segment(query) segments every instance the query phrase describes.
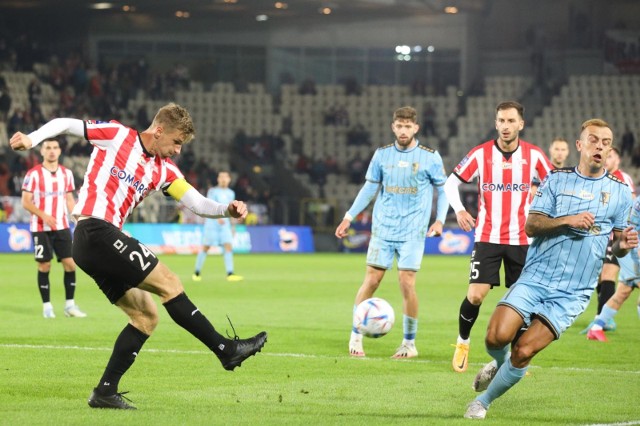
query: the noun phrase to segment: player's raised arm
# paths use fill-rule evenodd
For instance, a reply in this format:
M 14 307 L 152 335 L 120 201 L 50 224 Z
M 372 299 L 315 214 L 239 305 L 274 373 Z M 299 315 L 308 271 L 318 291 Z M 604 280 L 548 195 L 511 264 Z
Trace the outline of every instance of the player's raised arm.
M 247 208 L 244 202 L 235 200 L 227 205 L 220 203 L 203 196 L 184 179 L 182 178 L 172 182 L 166 190 L 167 194 L 188 208 L 194 213 L 202 217 L 210 218 L 233 217 L 239 219 L 244 219 L 247 214 Z
M 56 118 L 45 124 L 37 130 L 27 135 L 21 132 L 17 132 L 10 138 L 10 145 L 13 150 L 20 151 L 30 149 L 34 147 L 43 141 L 61 134 L 69 134 L 80 137 L 84 137 L 84 123 L 82 120 L 69 118 Z

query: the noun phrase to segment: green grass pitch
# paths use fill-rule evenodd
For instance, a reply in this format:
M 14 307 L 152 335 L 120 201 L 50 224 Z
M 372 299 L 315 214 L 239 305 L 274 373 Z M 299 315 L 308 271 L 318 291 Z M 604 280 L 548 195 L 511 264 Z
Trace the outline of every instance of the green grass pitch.
M 165 310 L 160 307 L 160 324 L 120 384 L 139 410 L 128 412 L 89 409 L 86 400 L 106 365 L 114 339 L 126 323 L 126 317 L 109 303 L 86 274 L 78 272 L 76 301 L 89 316 L 83 319 L 63 317 L 62 267 L 56 263 L 51 270 L 52 300 L 58 318 L 43 320 L 36 282 L 36 268 L 31 255 L 0 255 L 0 425 L 214 425 L 452 425 L 472 422 L 461 418 L 468 402 L 476 396 L 470 385 L 479 367 L 490 359 L 484 350 L 483 337 L 489 317 L 504 288 L 494 289 L 486 301 L 473 331 L 469 370 L 463 374 L 453 373 L 450 363 L 457 331 L 457 312 L 467 287 L 468 256 L 426 256 L 417 280 L 420 304 L 417 359 L 399 361 L 389 359 L 402 339 L 401 302 L 395 269 L 388 272 L 377 294 L 394 305 L 397 319 L 391 333 L 381 339 L 365 339 L 366 359 L 351 359 L 347 351 L 353 299 L 365 272 L 363 254 L 313 254 L 309 255 L 235 255 L 236 271 L 246 279 L 238 284 L 225 282 L 221 257 L 208 257 L 200 284 L 191 282 L 194 256 L 160 256 L 182 278 L 188 295 L 220 332 L 231 331 L 226 319 L 228 314 L 241 338 L 265 329 L 270 334 L 266 347 L 233 372 L 226 372 L 201 343 L 171 321 Z M 617 316 L 618 331 L 609 334 L 609 343 L 591 342 L 577 333 L 593 319 L 595 302 L 561 338 L 533 360 L 529 376 L 491 406 L 485 423 L 493 425 L 639 423 L 638 398 L 640 387 L 640 323 L 635 309 L 635 293 Z

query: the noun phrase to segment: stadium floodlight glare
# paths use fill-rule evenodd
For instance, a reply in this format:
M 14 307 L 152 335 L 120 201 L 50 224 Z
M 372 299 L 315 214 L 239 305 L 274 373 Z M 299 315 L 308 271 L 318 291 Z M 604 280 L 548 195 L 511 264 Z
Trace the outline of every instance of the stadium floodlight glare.
M 265 14 L 259 14 L 261 15 L 257 15 L 255 19 L 259 22 L 263 22 L 268 20 L 268 16 Z
M 420 53 L 422 50 L 422 46 L 418 45 L 417 45 L 413 47 L 413 52 L 418 53 Z
M 411 48 L 407 45 L 397 45 L 395 49 L 396 53 L 402 54 L 403 55 L 407 55 L 411 53 Z
M 113 3 L 105 2 L 100 2 L 98 3 L 94 3 L 89 6 L 92 9 L 99 10 L 103 10 L 110 9 L 114 7 L 114 5 Z
M 433 45 L 429 45 L 427 48 L 427 50 L 430 54 L 431 53 L 435 51 L 435 47 Z

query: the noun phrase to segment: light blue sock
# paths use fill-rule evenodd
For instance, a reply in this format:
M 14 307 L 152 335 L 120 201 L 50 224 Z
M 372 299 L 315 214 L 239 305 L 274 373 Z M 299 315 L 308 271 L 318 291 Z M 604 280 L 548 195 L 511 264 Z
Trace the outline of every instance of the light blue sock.
M 416 336 L 418 327 L 418 319 L 403 314 L 403 331 L 405 340 L 414 340 Z
M 497 367 L 500 368 L 504 362 L 508 359 L 509 355 L 509 345 L 507 345 L 502 348 L 497 349 L 487 348 L 486 349 L 487 353 L 493 358 L 495 359 L 497 363 Z
M 476 400 L 480 401 L 485 408 L 488 408 L 493 401 L 502 395 L 521 380 L 525 376 L 528 366 L 523 368 L 516 368 L 512 366 L 510 359 L 507 359 L 496 373 L 496 375 L 489 385 L 486 391 L 476 398 Z
M 640 304 L 638 305 L 637 306 L 638 317 L 640 318 Z
M 618 311 L 612 308 L 605 304 L 602 308 L 601 313 L 596 316 L 594 323 L 602 327 L 603 327 L 616 315 Z
M 353 309 L 352 322 L 352 332 L 356 334 L 360 334 L 356 327 L 355 326 L 354 319 L 355 321 L 355 312 L 357 308 L 357 305 L 354 305 Z
M 201 250 L 198 254 L 196 260 L 195 271 L 197 275 L 199 275 L 204 263 L 206 259 L 207 254 L 205 251 Z
M 224 263 L 226 270 L 227 274 L 231 274 L 234 272 L 233 253 L 234 252 L 230 252 L 224 251 L 223 255 Z

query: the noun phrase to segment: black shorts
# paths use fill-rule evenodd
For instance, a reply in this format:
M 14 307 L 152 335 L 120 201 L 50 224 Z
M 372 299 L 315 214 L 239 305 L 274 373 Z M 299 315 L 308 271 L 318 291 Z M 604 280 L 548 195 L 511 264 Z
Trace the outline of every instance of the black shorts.
M 604 259 L 604 264 L 610 264 L 620 267 L 618 259 L 612 252 L 613 242 L 614 242 L 613 238 L 610 238 L 608 243 L 607 246 Z
M 505 245 L 479 242 L 475 242 L 471 256 L 470 263 L 470 268 L 469 283 L 489 283 L 492 287 L 500 285 L 500 267 L 504 262 L 506 287 L 509 288 L 519 277 L 523 268 L 529 246 Z
M 116 303 L 130 288 L 136 287 L 143 281 L 159 262 L 154 253 L 136 239 L 128 236 L 115 226 L 99 219 L 90 218 L 79 221 L 75 229 L 73 244 L 73 257 L 77 265 L 86 273 L 93 278 L 112 304 Z
M 33 232 L 32 236 L 34 251 L 34 257 L 36 261 L 42 263 L 51 261 L 54 251 L 59 262 L 63 259 L 72 257 L 72 239 L 70 229 L 62 229 L 64 230 L 37 232 Z

